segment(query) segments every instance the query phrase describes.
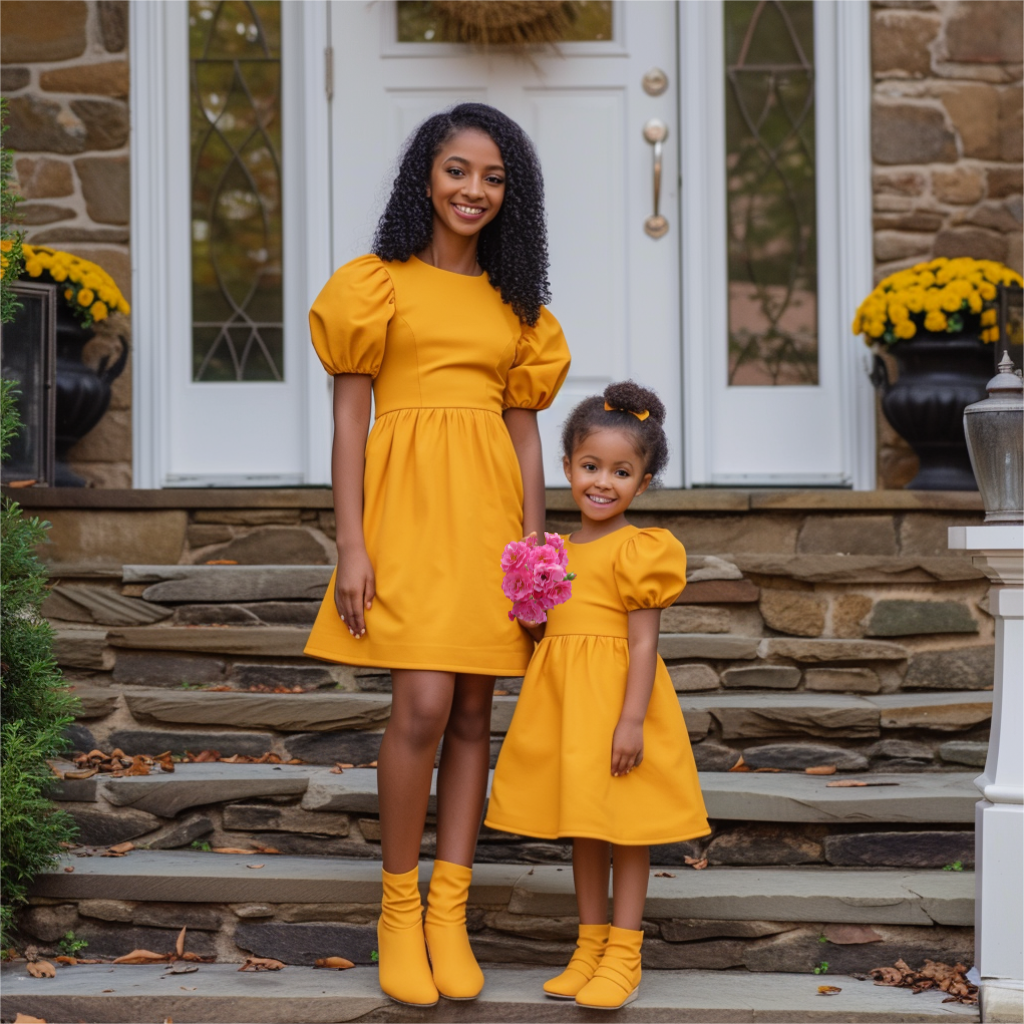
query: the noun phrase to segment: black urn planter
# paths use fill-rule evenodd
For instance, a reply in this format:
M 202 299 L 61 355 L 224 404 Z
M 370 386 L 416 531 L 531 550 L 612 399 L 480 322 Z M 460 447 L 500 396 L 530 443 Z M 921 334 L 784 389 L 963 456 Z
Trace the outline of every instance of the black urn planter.
M 72 447 L 96 426 L 107 410 L 111 399 L 111 384 L 123 371 L 127 362 L 129 347 L 125 338 L 119 336 L 122 352 L 112 361 L 105 356 L 94 371 L 82 361 L 83 349 L 96 333 L 90 328 L 83 328 L 68 305 L 61 297 L 57 303 L 56 328 L 55 405 L 55 486 L 85 487 L 85 482 L 67 467 L 67 454 Z
M 925 490 L 977 490 L 964 433 L 963 412 L 968 405 L 987 398 L 986 384 L 993 375 L 992 347 L 974 337 L 920 332 L 914 338 L 897 342 L 890 350 L 898 365 L 898 380 L 890 382 L 885 364 L 879 355 L 875 355 L 871 378 L 881 393 L 882 410 L 889 423 L 908 443 L 920 460 L 920 470 L 906 488 Z

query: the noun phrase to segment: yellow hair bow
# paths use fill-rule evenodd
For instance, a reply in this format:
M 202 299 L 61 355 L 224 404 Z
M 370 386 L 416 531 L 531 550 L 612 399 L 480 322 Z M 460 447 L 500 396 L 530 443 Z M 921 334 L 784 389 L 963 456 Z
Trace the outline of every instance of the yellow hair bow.
M 627 412 L 635 416 L 638 420 L 643 421 L 647 419 L 650 414 L 649 410 L 645 410 L 641 413 L 636 412 L 631 410 L 621 409 L 612 406 L 606 401 L 604 404 L 605 411 L 616 411 Z

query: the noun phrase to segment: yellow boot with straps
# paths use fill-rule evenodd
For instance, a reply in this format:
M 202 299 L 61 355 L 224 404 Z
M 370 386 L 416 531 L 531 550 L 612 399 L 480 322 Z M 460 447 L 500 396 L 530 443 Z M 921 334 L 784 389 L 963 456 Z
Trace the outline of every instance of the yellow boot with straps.
M 578 993 L 592 978 L 601 960 L 608 941 L 610 926 L 606 924 L 579 924 L 577 947 L 566 969 L 559 975 L 544 983 L 543 990 L 549 997 L 559 999 L 574 999 Z
M 418 867 L 397 875 L 382 870 L 383 882 L 382 913 L 377 925 L 378 944 L 379 984 L 385 995 L 402 1004 L 420 1007 L 429 1007 L 437 1004 L 439 996 L 432 978 L 424 936 L 423 909 L 418 886 Z
M 472 874 L 471 867 L 435 859 L 428 894 L 428 902 L 425 921 L 425 937 L 432 967 L 433 982 L 441 996 L 451 1000 L 474 1000 L 484 987 L 484 976 L 471 949 L 466 928 L 466 905 Z
M 582 1007 L 601 1010 L 613 1010 L 621 1008 L 637 998 L 641 974 L 641 948 L 644 932 L 619 928 L 612 926 L 609 931 L 609 939 L 603 957 L 592 978 L 576 995 L 576 1004 Z

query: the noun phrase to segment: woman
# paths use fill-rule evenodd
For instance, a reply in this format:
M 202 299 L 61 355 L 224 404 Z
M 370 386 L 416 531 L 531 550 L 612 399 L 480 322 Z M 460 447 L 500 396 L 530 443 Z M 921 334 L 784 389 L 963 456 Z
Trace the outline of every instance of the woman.
M 544 528 L 544 482 L 536 412 L 551 404 L 568 371 L 569 353 L 558 322 L 542 305 L 549 299 L 542 176 L 532 145 L 518 125 L 492 107 L 469 102 L 427 119 L 409 140 L 371 252 L 336 271 L 315 302 L 309 316 L 314 347 L 334 382 L 333 490 L 337 524 L 338 567 L 306 646 L 307 654 L 342 663 L 390 668 L 393 706 L 377 762 L 383 868 L 383 903 L 378 928 L 380 983 L 385 994 L 402 1003 L 430 1007 L 438 998 L 475 999 L 484 984 L 465 931 L 465 906 L 486 789 L 494 677 L 524 674 L 534 643 L 507 614 L 498 559 L 505 542 Z M 437 848 L 424 927 L 418 884 L 418 861 L 435 753 L 443 736 L 437 788 Z M 377 418 L 367 439 L 372 388 Z

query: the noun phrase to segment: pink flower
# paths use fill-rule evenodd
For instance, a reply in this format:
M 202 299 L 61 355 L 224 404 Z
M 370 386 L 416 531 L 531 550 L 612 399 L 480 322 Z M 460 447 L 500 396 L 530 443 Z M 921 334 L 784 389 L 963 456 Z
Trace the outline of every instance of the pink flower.
M 545 589 L 541 599 L 547 608 L 551 608 L 568 601 L 571 596 L 571 581 L 563 580 L 555 583 Z
M 518 618 L 528 622 L 546 622 L 547 618 L 545 609 L 540 603 L 534 600 L 529 599 L 514 602 L 512 610 L 509 613 L 509 618 L 514 619 Z
M 542 544 L 533 536 L 506 545 L 501 558 L 503 572 L 502 591 L 513 603 L 509 618 L 535 622 L 546 622 L 546 611 L 571 598 L 571 583 L 576 574 L 567 573 L 568 556 L 560 535 L 546 533 Z
M 532 545 L 524 541 L 514 541 L 505 546 L 501 559 L 501 568 L 505 573 L 514 568 L 519 568 L 525 565 L 529 558 Z
M 504 576 L 502 583 L 502 590 L 506 597 L 515 602 L 528 598 L 534 593 L 534 574 L 530 567 L 524 565 L 509 569 Z

